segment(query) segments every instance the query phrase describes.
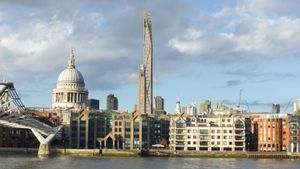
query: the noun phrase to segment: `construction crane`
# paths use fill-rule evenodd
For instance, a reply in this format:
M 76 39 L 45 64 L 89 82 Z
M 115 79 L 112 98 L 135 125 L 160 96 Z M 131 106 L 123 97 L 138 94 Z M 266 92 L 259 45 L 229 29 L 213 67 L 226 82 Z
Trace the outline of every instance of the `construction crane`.
M 293 98 L 291 98 L 285 107 L 285 108 L 283 112 L 284 114 L 286 112 L 288 108 L 291 104 L 293 100 Z
M 245 101 L 246 105 L 249 112 L 250 113 L 251 112 L 249 106 L 248 102 L 247 101 L 246 99 Z

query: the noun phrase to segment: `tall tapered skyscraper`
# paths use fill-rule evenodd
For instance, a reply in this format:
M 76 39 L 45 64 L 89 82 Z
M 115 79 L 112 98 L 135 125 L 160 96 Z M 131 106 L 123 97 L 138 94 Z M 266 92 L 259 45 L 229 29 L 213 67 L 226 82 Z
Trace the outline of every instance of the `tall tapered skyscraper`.
M 152 76 L 153 70 L 153 56 L 152 35 L 152 28 L 151 21 L 149 17 L 149 13 L 145 11 L 144 15 L 143 30 L 143 64 L 139 64 L 138 71 L 138 90 L 139 95 L 138 102 L 138 109 L 139 113 L 144 114 L 149 114 L 149 115 L 153 114 L 153 74 Z

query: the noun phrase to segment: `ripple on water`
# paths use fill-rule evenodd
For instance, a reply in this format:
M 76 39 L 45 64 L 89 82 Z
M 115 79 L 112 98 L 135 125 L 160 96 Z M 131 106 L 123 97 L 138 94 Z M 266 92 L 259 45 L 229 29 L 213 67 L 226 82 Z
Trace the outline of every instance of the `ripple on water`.
M 63 156 L 53 157 L 45 159 L 39 159 L 34 156 L 8 156 L 0 155 L 0 169 L 40 169 L 38 168 L 47 169 L 100 169 L 141 169 L 139 168 L 147 169 L 209 169 L 222 168 L 239 169 L 270 168 L 279 169 L 283 168 L 290 169 L 299 169 L 300 164 L 300 160 L 282 159 L 245 159 L 241 158 L 237 159 L 233 158 L 152 158 L 130 157 L 79 157 Z

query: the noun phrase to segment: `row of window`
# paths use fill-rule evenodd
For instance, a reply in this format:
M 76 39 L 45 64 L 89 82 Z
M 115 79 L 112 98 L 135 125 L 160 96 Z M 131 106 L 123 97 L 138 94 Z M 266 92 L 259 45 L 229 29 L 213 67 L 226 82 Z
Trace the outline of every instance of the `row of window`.
M 202 129 L 199 130 L 200 134 L 209 134 L 209 130 L 200 130 Z M 190 133 L 196 133 L 199 132 L 195 129 L 192 130 L 188 129 L 187 132 Z M 220 130 L 211 130 L 211 133 L 219 133 L 222 131 Z M 231 133 L 232 133 L 232 130 L 223 130 L 223 133 L 228 133 L 226 132 Z
M 259 147 L 262 148 L 262 147 L 267 148 L 265 147 L 272 148 L 279 148 L 279 145 L 277 144 L 260 144 Z
M 119 121 L 115 121 L 115 126 L 119 126 L 117 125 L 122 126 L 122 122 L 121 121 L 117 122 Z
M 221 139 L 221 136 L 214 136 L 208 137 L 210 136 L 204 136 L 202 135 L 198 137 L 200 138 L 198 139 L 203 140 L 209 140 L 209 138 L 214 139 Z M 179 135 L 178 136 L 177 134 L 176 139 L 180 140 L 181 138 L 181 140 L 185 139 L 185 136 Z M 193 135 L 195 136 L 191 136 L 189 135 L 188 134 L 187 139 L 197 139 L 197 136 Z M 223 139 L 233 139 L 233 136 L 231 135 L 227 136 L 223 136 Z M 236 136 L 235 139 L 238 140 L 242 140 L 245 138 L 242 136 Z M 171 137 L 172 138 L 174 138 L 173 134 Z
M 205 146 L 212 145 L 212 146 L 215 145 L 221 145 L 221 142 L 219 141 L 215 142 L 213 141 L 211 142 L 199 142 L 199 145 Z M 190 145 L 195 145 L 198 143 L 195 141 L 188 141 L 187 144 Z M 224 141 L 222 145 L 232 145 L 233 143 L 234 142 L 230 142 Z M 184 143 L 180 142 L 176 142 L 176 145 L 184 145 Z

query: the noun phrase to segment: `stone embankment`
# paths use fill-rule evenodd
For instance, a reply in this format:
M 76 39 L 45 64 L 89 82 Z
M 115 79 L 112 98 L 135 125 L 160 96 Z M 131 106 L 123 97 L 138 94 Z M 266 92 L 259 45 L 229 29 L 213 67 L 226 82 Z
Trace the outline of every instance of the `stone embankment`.
M 83 156 L 118 156 L 135 157 L 139 156 L 146 157 L 185 157 L 208 158 L 291 158 L 295 158 L 300 159 L 300 153 L 278 152 L 271 153 L 267 152 L 219 152 L 211 151 L 213 152 L 201 151 L 182 151 L 160 150 L 139 151 L 137 150 L 123 150 L 105 149 L 99 150 L 101 149 L 59 149 L 51 148 L 51 155 L 60 155 Z M 37 154 L 38 149 L 30 148 L 0 148 L 0 154 L 13 153 L 24 153 Z
M 140 151 L 123 150 L 107 149 L 101 149 L 103 150 L 97 149 L 53 149 L 51 150 L 52 154 L 62 155 L 66 155 L 83 156 L 127 156 L 131 157 L 138 156 L 140 155 Z
M 229 152 L 231 151 L 226 152 L 222 152 L 210 151 L 212 152 L 204 151 L 180 151 L 160 150 L 151 150 L 149 151 L 141 153 L 145 156 L 165 157 L 201 157 L 220 158 L 300 158 L 300 153 L 279 152 L 270 153 L 268 152 L 247 152 L 249 151 L 243 152 L 244 151 L 238 152 L 239 151 L 233 152 Z

